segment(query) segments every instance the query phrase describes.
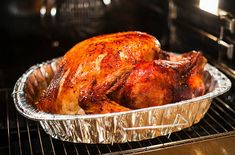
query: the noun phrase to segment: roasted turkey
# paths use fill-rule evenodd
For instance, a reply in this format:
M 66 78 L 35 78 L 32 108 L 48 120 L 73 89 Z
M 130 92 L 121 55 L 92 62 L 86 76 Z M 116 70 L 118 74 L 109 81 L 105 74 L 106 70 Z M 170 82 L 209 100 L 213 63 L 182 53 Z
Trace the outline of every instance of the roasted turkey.
M 158 40 L 154 37 L 148 34 L 141 32 L 123 32 L 119 33 L 98 36 L 88 39 L 79 43 L 69 50 L 59 62 L 58 70 L 48 87 L 42 94 L 35 105 L 38 109 L 49 113 L 64 114 L 94 114 L 118 112 L 127 110 L 167 104 L 199 96 L 205 94 L 205 88 L 202 76 L 203 69 L 206 63 L 205 57 L 199 52 L 193 51 L 180 55 L 178 55 L 161 50 Z

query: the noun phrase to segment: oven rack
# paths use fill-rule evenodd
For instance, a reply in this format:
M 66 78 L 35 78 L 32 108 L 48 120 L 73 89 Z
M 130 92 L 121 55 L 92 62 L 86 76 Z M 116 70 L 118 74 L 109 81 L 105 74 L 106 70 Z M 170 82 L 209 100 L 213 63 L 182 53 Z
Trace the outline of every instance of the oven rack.
M 80 144 L 82 143 L 75 144 L 54 139 L 45 133 L 38 123 L 27 119 L 20 115 L 15 109 L 11 96 L 12 89 L 0 89 L 0 110 L 1 108 L 0 117 L 0 154 L 4 155 L 7 154 L 18 154 L 22 155 L 29 154 L 40 154 L 45 155 L 50 154 L 55 155 L 59 154 L 72 155 L 86 154 L 90 155 L 95 154 L 119 154 L 144 153 L 153 150 L 157 150 L 174 146 L 178 146 L 214 139 L 231 136 L 235 136 L 235 104 L 228 101 L 222 96 L 215 98 L 209 110 L 205 116 L 199 123 L 194 125 L 191 127 L 175 133 L 171 133 L 170 137 L 166 136 L 135 142 L 129 142 L 121 144 L 114 143 L 113 145 L 109 144 Z

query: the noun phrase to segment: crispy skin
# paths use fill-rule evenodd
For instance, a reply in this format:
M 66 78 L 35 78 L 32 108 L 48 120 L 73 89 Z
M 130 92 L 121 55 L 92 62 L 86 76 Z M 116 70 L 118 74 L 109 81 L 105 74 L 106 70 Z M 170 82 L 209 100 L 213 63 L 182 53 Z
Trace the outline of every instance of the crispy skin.
M 48 88 L 44 91 L 36 105 L 37 108 L 46 112 L 61 114 L 89 114 L 108 113 L 161 105 L 170 103 L 202 95 L 205 93 L 205 87 L 203 81 L 202 74 L 206 61 L 200 52 L 192 51 L 181 55 L 177 55 L 162 51 L 156 38 L 145 33 L 139 32 L 125 32 L 94 37 L 81 42 L 76 45 L 66 53 L 60 62 L 58 71 L 52 80 Z
M 151 61 L 160 57 L 164 57 L 166 55 L 161 55 L 160 50 L 160 45 L 157 39 L 150 35 L 140 32 L 125 32 L 99 36 L 81 42 L 76 45 L 66 53 L 59 65 L 59 71 L 55 76 L 47 89 L 38 101 L 37 108 L 46 112 L 62 114 L 75 114 L 79 113 L 80 108 L 91 102 L 99 102 L 105 98 L 105 95 L 116 88 L 123 83 L 130 73 L 134 66 L 136 64 L 142 61 Z M 108 100 L 104 101 L 108 103 Z M 103 113 L 102 111 L 98 113 Z
M 157 106 L 175 102 L 182 100 L 188 99 L 202 95 L 205 93 L 205 87 L 203 82 L 202 75 L 203 68 L 206 62 L 205 58 L 198 52 L 193 51 L 179 56 L 173 55 L 170 56 L 169 60 L 155 60 L 157 61 L 139 63 L 132 72 L 126 81 L 125 85 L 118 91 L 121 91 L 112 96 L 119 96 L 119 98 L 113 98 L 118 102 L 122 103 L 124 99 L 124 105 L 133 109 L 143 108 L 153 106 Z M 117 94 L 122 94 L 121 95 L 115 95 Z
M 102 100 L 98 102 L 91 102 L 87 104 L 85 105 L 87 106 L 83 106 L 84 111 L 85 109 L 86 114 L 101 114 L 117 112 L 126 111 L 130 110 L 130 109 L 119 104 L 114 101 L 108 100 L 110 99 L 104 99 L 106 100 Z

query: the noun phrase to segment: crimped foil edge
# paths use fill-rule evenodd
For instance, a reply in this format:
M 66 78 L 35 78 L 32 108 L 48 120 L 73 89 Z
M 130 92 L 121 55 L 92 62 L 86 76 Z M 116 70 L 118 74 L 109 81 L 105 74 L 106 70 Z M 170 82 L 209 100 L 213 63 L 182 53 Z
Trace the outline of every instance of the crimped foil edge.
M 17 81 L 12 94 L 16 108 L 22 115 L 30 119 L 38 121 L 46 132 L 53 137 L 61 140 L 73 142 L 92 143 L 121 143 L 129 141 L 137 141 L 152 138 L 163 135 L 169 134 L 172 132 L 178 131 L 182 129 L 190 126 L 199 121 L 205 114 L 209 108 L 213 98 L 224 93 L 230 89 L 231 83 L 227 77 L 214 67 L 208 64 L 206 65 L 205 69 L 210 75 L 213 81 L 210 81 L 213 86 L 213 90 L 202 96 L 187 100 L 161 106 L 140 109 L 123 112 L 106 114 L 84 115 L 67 115 L 49 114 L 35 109 L 29 102 L 26 97 L 28 94 L 24 90 L 28 81 L 29 76 L 33 74 L 37 70 L 42 68 L 47 65 L 50 65 L 59 61 L 59 59 L 53 59 L 53 60 L 33 66 Z M 124 128 L 149 126 L 169 124 L 173 124 L 177 114 L 181 115 L 188 121 L 187 125 L 180 126 L 172 128 L 153 129 L 133 131 L 125 131 Z

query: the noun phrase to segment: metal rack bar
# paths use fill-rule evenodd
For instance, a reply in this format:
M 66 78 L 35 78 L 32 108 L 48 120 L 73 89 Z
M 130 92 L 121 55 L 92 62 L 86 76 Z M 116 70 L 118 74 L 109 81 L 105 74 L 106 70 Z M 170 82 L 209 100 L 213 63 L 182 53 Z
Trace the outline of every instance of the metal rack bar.
M 191 139 L 192 137 L 184 130 L 181 131 L 187 136 L 187 137 Z
M 26 125 L 28 137 L 28 139 L 30 150 L 30 154 L 33 155 L 32 145 L 31 140 L 30 131 L 29 130 L 28 119 L 26 119 Z
M 163 146 L 163 143 L 159 138 L 155 139 L 158 140 Z
M 229 118 L 235 122 L 235 119 L 232 117 L 220 107 L 217 103 L 218 102 L 214 102 L 214 104 L 222 113 L 223 111 L 223 114 L 227 116 Z
M 211 109 L 220 119 L 221 117 L 221 121 L 222 120 L 229 126 L 233 129 L 235 128 L 225 119 L 216 111 L 215 111 L 213 107 L 211 107 Z
M 95 145 L 98 151 L 98 154 L 101 154 L 101 152 L 97 144 Z
M 207 117 L 208 116 L 219 126 L 225 131 L 228 132 L 228 130 L 223 127 L 214 117 L 209 114 L 211 113 L 207 113 Z
M 192 127 L 190 128 L 192 129 L 194 133 L 196 133 L 197 136 L 200 137 L 202 136 Z
M 77 148 L 75 144 L 73 144 L 76 154 L 77 155 L 79 155 Z
M 202 129 L 203 129 L 204 133 L 205 131 L 207 135 L 210 135 L 210 133 L 201 125 L 198 126 Z
M 37 129 L 39 140 L 41 151 L 42 155 L 46 154 L 44 152 L 44 148 L 42 142 L 41 135 L 39 127 L 39 124 L 37 122 Z
M 208 122 L 206 119 L 201 120 L 203 121 L 214 131 L 218 134 L 220 132 L 218 131 L 209 123 Z
M 22 155 L 22 151 L 21 138 L 20 134 L 19 123 L 18 114 L 17 112 L 16 117 L 17 129 L 18 137 L 19 147 L 19 151 L 20 155 Z
M 85 145 L 86 150 L 88 154 L 89 155 L 90 155 L 90 154 L 89 150 L 86 143 Z
M 132 148 L 132 147 L 128 141 L 127 143 L 128 146 L 131 150 Z
M 8 142 L 8 151 L 9 155 L 11 154 L 11 146 L 10 133 L 10 129 L 9 114 L 9 109 L 8 105 L 9 107 L 8 100 L 8 95 L 9 94 L 5 93 L 6 105 L 6 113 L 7 127 Z
M 151 141 L 149 139 L 147 140 L 151 147 L 152 144 L 153 145 Z
M 179 133 L 174 133 L 174 134 L 179 140 L 183 140 L 182 139 L 178 134 Z
M 65 146 L 63 142 L 62 143 L 62 144 L 65 155 L 67 155 L 67 151 Z
M 52 139 L 50 135 L 49 138 L 52 150 L 53 154 L 56 155 L 54 145 L 52 141 Z
M 118 143 L 117 145 L 120 151 L 122 151 L 122 149 Z
M 218 98 L 214 98 L 221 103 L 229 110 L 233 113 L 235 114 L 235 110 L 232 109 L 229 105 L 219 98 L 217 97 Z
M 141 143 L 139 141 L 137 142 L 140 147 L 143 147 Z
M 109 153 L 111 153 L 112 152 L 109 146 L 110 145 L 106 145 L 106 146 L 108 149 Z
M 170 135 L 168 133 L 167 138 L 170 142 L 174 141 L 171 139 L 171 132 Z
M 27 129 L 20 129 L 21 134 L 26 133 L 27 133 Z M 17 131 L 12 130 L 10 133 L 11 134 L 17 134 Z M 30 132 L 37 132 L 37 129 L 30 129 Z

